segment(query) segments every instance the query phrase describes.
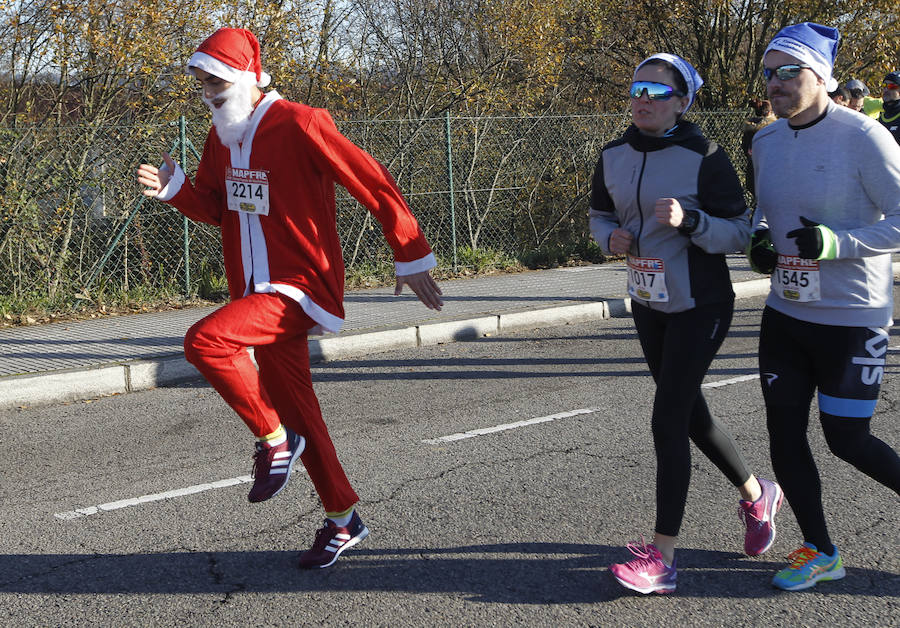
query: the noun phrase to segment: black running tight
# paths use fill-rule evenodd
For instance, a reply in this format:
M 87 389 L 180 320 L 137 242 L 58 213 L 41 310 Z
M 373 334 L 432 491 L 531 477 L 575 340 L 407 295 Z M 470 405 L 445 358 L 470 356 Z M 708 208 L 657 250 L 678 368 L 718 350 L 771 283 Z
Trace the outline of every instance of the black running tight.
M 794 512 L 805 541 L 813 544 L 818 549 L 828 554 L 833 553 L 833 546 L 827 527 L 822 503 L 820 477 L 807 438 L 808 419 L 811 407 L 807 404 L 800 406 L 767 406 L 767 417 L 773 470 Z M 832 452 L 864 473 L 900 494 L 900 459 L 891 447 L 870 433 L 870 419 L 838 417 L 821 412 L 820 419 L 826 440 Z
M 677 537 L 684 512 L 691 472 L 690 440 L 716 465 L 735 487 L 744 484 L 751 475 L 729 432 L 711 416 L 700 388 L 705 375 L 729 328 L 733 310 L 733 302 L 711 304 L 674 314 L 663 313 L 632 302 L 633 316 L 643 351 L 656 385 L 651 423 L 657 462 L 657 514 L 655 532 Z
M 888 338 L 887 329 L 877 328 L 828 326 L 797 320 L 766 306 L 763 315 L 760 334 L 759 361 L 762 387 L 765 399 L 773 469 L 794 512 L 805 540 L 830 555 L 833 546 L 828 533 L 822 504 L 820 477 L 808 443 L 807 432 L 812 397 L 818 392 L 820 420 L 825 438 L 832 453 L 882 484 L 900 494 L 900 456 L 888 445 L 870 433 L 871 415 L 875 408 L 880 388 L 881 374 L 887 351 Z M 835 414 L 841 409 L 845 415 Z

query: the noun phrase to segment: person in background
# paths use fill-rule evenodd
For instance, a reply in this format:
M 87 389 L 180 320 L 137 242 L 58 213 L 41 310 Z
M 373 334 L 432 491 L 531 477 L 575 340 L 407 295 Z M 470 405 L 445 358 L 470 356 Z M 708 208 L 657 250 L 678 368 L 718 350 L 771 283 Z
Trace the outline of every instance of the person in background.
M 870 91 L 866 85 L 861 81 L 857 79 L 849 79 L 844 86 L 850 95 L 849 102 L 847 106 L 855 111 L 863 112 L 864 100 L 869 96 Z
M 847 82 L 845 86 L 850 91 L 850 102 L 849 107 L 870 117 L 877 118 L 882 109 L 882 98 L 871 97 L 869 88 L 861 81 L 857 79 L 852 79 Z
M 892 135 L 896 141 L 900 144 L 900 72 L 891 72 L 884 77 L 882 87 L 882 107 L 877 119 Z
M 652 543 L 632 543 L 627 546 L 635 558 L 610 567 L 610 572 L 622 586 L 645 594 L 674 592 L 677 578 L 675 550 L 685 508 L 691 473 L 691 440 L 715 464 L 740 495 L 738 511 L 745 525 L 744 550 L 749 555 L 762 554 L 775 539 L 775 515 L 783 498 L 779 484 L 753 476 L 726 427 L 712 416 L 701 391 L 703 379 L 726 335 L 732 319 L 735 298 L 724 253 L 740 250 L 749 234 L 749 214 L 739 179 L 724 149 L 703 136 L 698 126 L 683 118 L 703 82 L 696 70 L 683 58 L 662 52 L 645 59 L 635 70 L 630 89 L 632 123 L 622 137 L 605 146 L 594 171 L 589 215 L 591 232 L 605 254 L 627 255 L 628 285 L 634 322 L 646 361 L 656 385 L 650 424 L 656 461 L 656 525 Z
M 833 91 L 828 93 L 828 96 L 838 105 L 850 107 L 851 95 L 849 91 L 846 87 L 839 86 Z

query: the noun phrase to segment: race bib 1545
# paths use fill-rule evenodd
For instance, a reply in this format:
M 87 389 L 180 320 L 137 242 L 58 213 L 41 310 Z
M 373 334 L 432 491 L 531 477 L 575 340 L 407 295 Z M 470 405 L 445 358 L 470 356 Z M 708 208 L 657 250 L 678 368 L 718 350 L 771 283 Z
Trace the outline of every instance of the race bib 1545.
M 807 302 L 820 300 L 820 285 L 819 264 L 818 260 L 812 260 L 799 257 L 779 254 L 777 265 L 771 277 L 773 291 L 780 297 L 787 300 L 798 302 Z

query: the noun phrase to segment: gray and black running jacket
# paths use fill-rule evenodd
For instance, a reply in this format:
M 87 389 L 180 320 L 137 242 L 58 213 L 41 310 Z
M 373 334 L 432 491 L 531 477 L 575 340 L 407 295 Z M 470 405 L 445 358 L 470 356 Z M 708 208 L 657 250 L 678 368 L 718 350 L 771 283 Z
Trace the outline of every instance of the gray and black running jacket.
M 688 310 L 700 305 L 733 300 L 734 296 L 725 254 L 743 250 L 750 235 L 750 216 L 739 179 L 724 149 L 704 136 L 695 124 L 683 120 L 665 137 L 645 136 L 632 124 L 622 137 L 606 145 L 595 168 L 589 214 L 591 233 L 605 254 L 609 254 L 609 238 L 614 229 L 621 227 L 631 232 L 634 238 L 630 254 L 639 257 L 660 259 L 664 262 L 669 301 L 663 302 L 636 301 L 653 309 L 672 313 Z M 658 198 L 676 198 L 685 211 L 697 210 L 700 222 L 690 234 L 655 221 L 654 206 Z

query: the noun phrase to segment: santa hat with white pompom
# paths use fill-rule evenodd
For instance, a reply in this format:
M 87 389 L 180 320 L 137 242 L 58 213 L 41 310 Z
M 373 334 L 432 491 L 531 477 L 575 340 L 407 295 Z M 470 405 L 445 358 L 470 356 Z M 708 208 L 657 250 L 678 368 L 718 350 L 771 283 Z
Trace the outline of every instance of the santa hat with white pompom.
M 193 75 L 196 68 L 232 83 L 243 83 L 254 82 L 257 87 L 264 88 L 270 84 L 272 77 L 261 69 L 260 47 L 257 39 L 253 33 L 246 29 L 230 28 L 221 28 L 201 43 L 197 50 L 188 61 L 188 72 Z

